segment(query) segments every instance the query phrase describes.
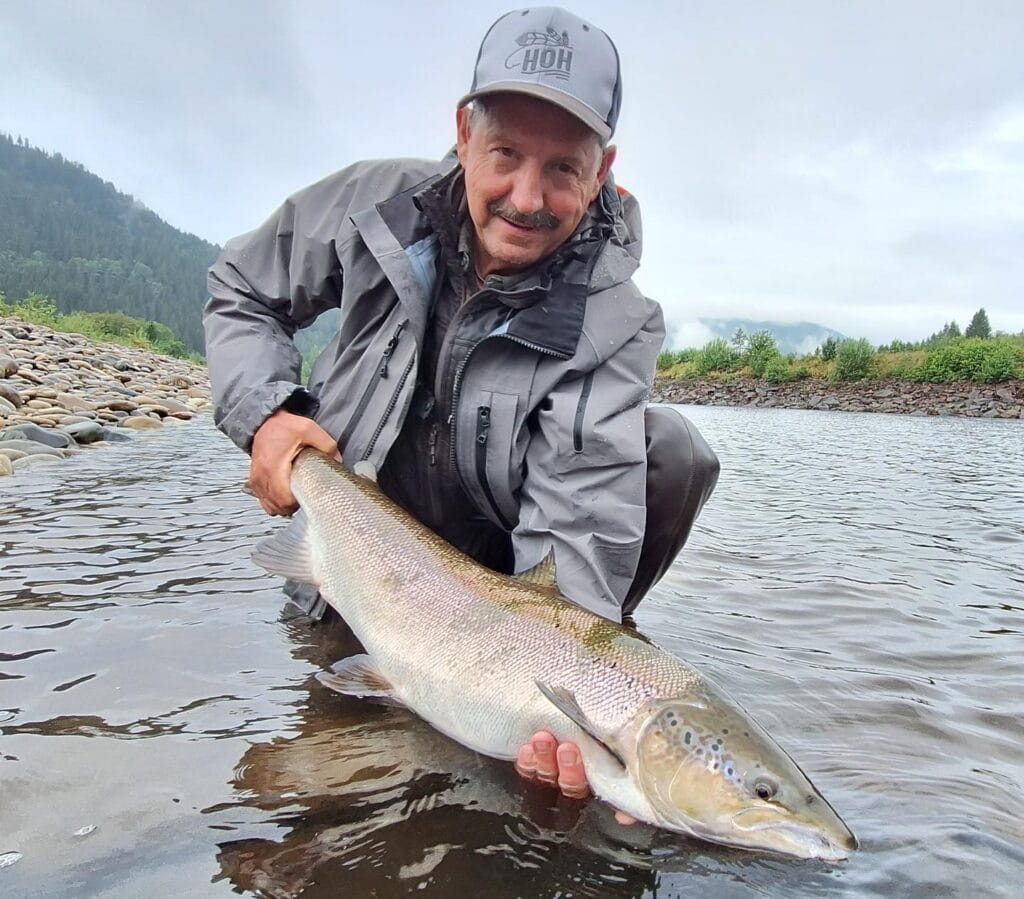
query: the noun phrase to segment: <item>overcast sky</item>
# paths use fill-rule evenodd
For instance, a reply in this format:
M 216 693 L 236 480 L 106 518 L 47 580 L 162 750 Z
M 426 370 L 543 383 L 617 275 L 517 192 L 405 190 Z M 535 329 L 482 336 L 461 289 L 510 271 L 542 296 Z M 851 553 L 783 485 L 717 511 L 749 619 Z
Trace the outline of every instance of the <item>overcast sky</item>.
M 637 279 L 643 290 L 660 301 L 685 344 L 700 343 L 697 317 L 734 317 L 815 322 L 876 341 L 921 338 L 955 317 L 962 326 L 984 305 L 994 329 L 1024 330 L 1024 2 L 876 2 L 688 0 L 626 3 L 589 0 L 569 7 L 607 31 L 620 49 L 624 86 L 615 178 L 639 197 L 644 211 L 644 261 Z M 454 141 L 454 103 L 468 88 L 479 40 L 494 18 L 516 4 L 485 2 L 375 2 L 256 0 L 0 1 L 0 129 L 76 161 L 146 204 L 170 224 L 218 243 L 256 226 L 291 192 L 356 159 L 385 156 L 441 156 Z

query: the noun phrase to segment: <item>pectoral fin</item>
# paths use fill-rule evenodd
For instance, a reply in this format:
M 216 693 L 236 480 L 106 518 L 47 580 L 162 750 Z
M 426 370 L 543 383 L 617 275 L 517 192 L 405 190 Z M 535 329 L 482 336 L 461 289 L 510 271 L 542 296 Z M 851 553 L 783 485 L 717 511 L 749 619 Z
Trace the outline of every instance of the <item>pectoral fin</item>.
M 397 705 L 403 704 L 395 696 L 393 686 L 378 670 L 368 654 L 358 654 L 341 660 L 334 665 L 331 672 L 321 672 L 316 675 L 318 680 L 331 689 L 344 695 L 360 697 Z
M 607 736 L 600 733 L 596 727 L 592 724 L 577 702 L 573 693 L 565 688 L 550 686 L 540 681 L 535 681 L 538 688 L 547 699 L 609 753 L 622 767 L 626 769 L 626 764 L 619 753 L 608 744 Z

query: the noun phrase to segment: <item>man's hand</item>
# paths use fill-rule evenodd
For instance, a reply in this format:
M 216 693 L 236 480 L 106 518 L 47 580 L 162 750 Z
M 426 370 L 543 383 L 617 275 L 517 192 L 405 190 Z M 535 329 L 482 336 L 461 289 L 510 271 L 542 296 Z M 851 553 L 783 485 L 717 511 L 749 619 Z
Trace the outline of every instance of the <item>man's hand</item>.
M 299 507 L 289 487 L 293 460 L 303 448 L 309 446 L 333 456 L 337 456 L 337 443 L 325 430 L 309 418 L 278 410 L 264 421 L 253 437 L 250 470 L 247 485 L 268 515 L 291 515 Z
M 519 749 L 515 765 L 517 772 L 523 777 L 558 787 L 567 798 L 584 799 L 590 795 L 589 785 L 578 748 L 574 742 L 559 743 L 550 732 L 542 731 L 533 735 L 530 742 Z M 635 823 L 635 818 L 617 809 L 614 816 L 620 824 L 628 825 Z

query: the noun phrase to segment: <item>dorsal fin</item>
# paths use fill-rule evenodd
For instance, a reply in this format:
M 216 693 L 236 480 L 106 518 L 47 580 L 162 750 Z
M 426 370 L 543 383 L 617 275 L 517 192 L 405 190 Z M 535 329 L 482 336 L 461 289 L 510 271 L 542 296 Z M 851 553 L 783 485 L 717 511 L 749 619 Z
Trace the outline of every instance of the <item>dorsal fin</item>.
M 553 546 L 542 561 L 530 569 L 516 576 L 517 580 L 538 586 L 557 589 L 556 565 Z
M 353 467 L 353 473 L 376 484 L 378 481 L 377 469 L 373 464 L 367 461 L 359 461 Z

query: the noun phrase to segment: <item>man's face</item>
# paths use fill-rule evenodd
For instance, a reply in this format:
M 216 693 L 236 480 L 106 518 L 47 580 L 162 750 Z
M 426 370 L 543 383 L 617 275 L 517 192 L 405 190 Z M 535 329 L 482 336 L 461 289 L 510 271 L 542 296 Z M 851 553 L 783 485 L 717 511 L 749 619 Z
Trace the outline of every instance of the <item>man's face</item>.
M 471 123 L 468 109 L 458 109 L 458 155 L 465 172 L 466 196 L 475 234 L 474 261 L 481 279 L 495 273 L 507 274 L 527 269 L 556 250 L 574 232 L 591 202 L 595 199 L 616 154 L 612 146 L 602 153 L 591 131 L 571 114 L 545 101 L 518 94 L 497 94 L 488 98 L 486 115 L 477 114 Z

